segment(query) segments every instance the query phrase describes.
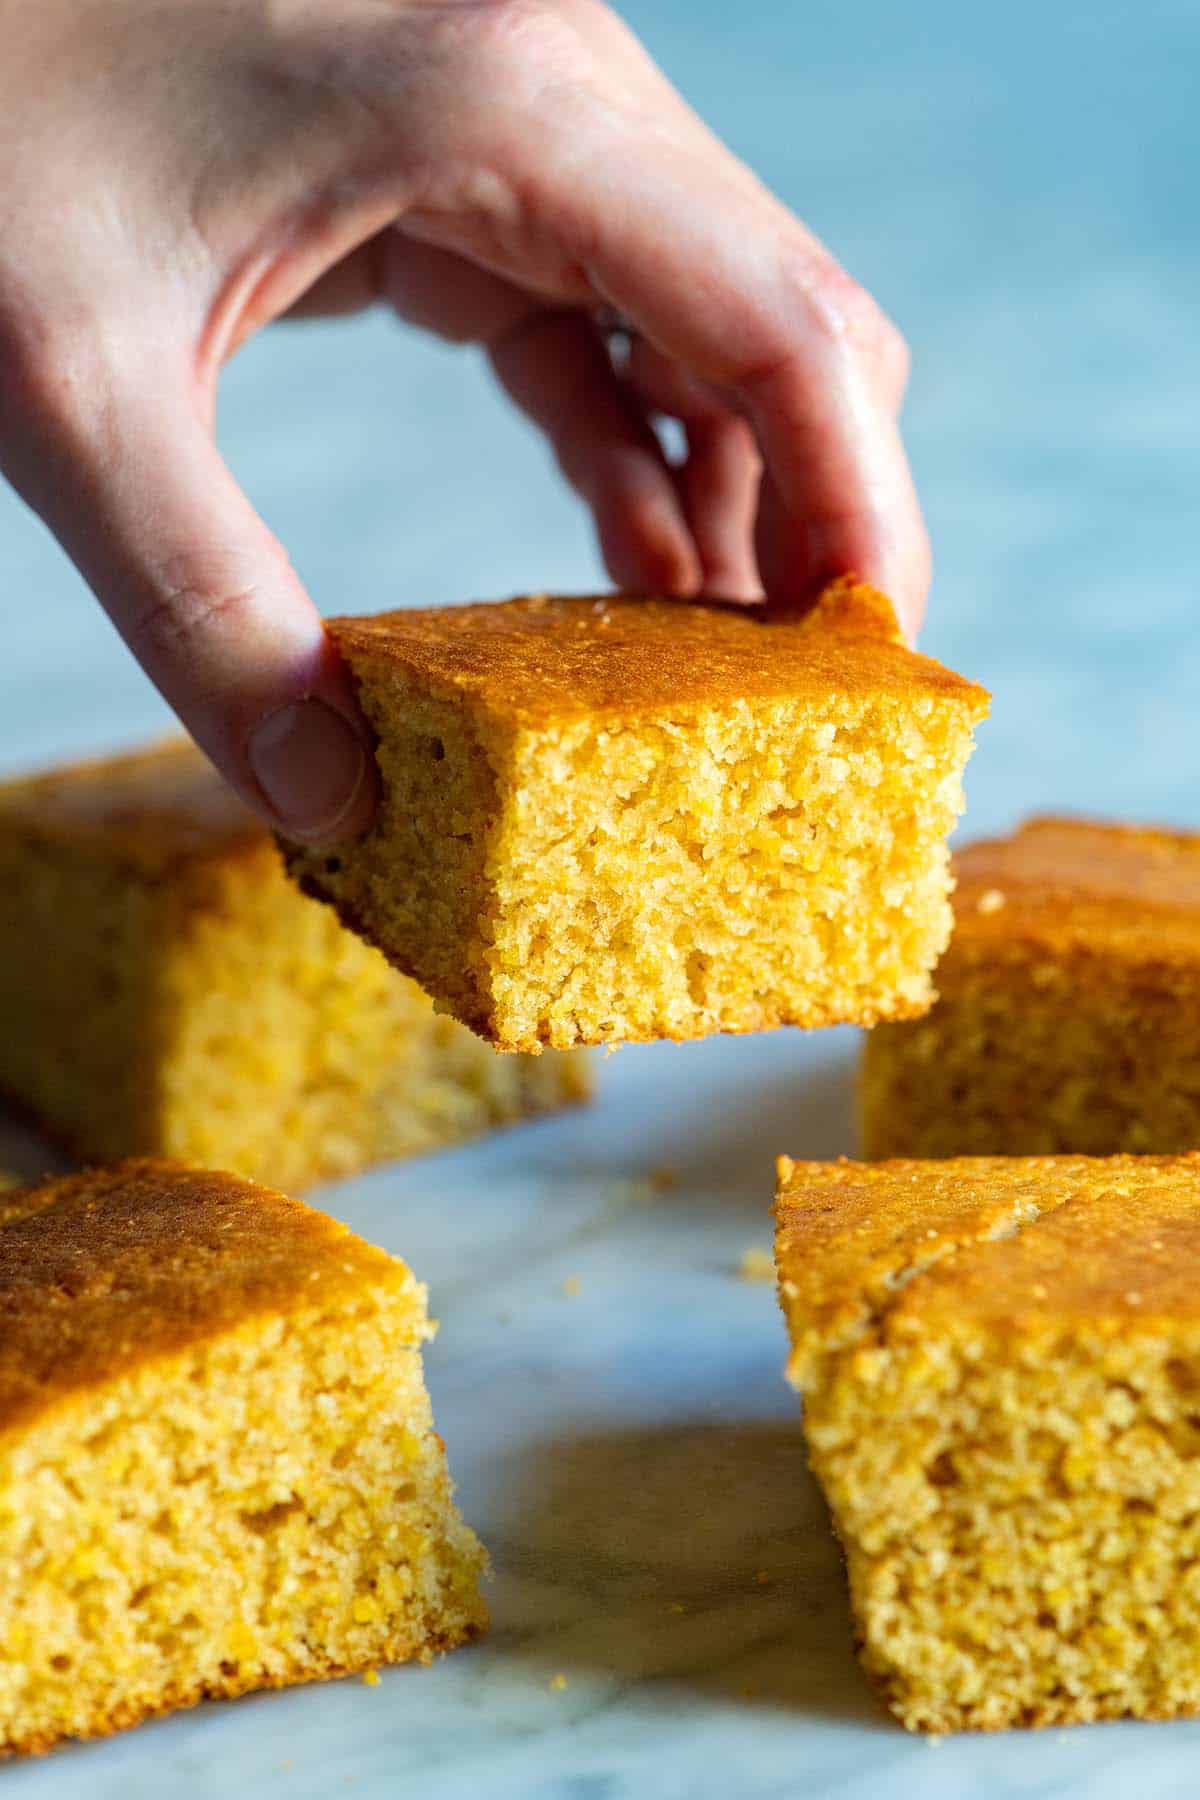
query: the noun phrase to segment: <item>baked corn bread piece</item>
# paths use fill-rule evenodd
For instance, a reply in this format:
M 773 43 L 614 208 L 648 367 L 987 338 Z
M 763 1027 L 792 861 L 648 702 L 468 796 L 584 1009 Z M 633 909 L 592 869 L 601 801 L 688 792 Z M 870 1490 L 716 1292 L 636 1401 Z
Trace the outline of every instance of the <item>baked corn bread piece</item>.
M 42 1752 L 62 1738 L 99 1736 L 200 1699 L 333 1676 L 442 1651 L 477 1633 L 486 1617 L 477 1589 L 484 1553 L 458 1515 L 423 1381 L 421 1347 L 430 1333 L 423 1290 L 404 1265 L 303 1204 L 237 1177 L 143 1159 L 0 1196 L 0 1751 Z
M 792 1347 L 789 1376 L 802 1393 L 810 1458 L 844 1549 L 863 1663 L 905 1726 L 934 1733 L 1134 1716 L 1159 1719 L 1200 1710 L 1200 1154 L 1170 1157 L 960 1159 L 853 1164 L 779 1163 L 776 1266 Z
M 921 1022 L 883 1026 L 867 1040 L 862 1075 L 863 1142 L 868 1157 L 988 1154 L 1171 1152 L 1200 1148 L 1200 835 L 1065 818 L 1034 818 L 1009 838 L 973 844 L 956 856 L 955 930 L 937 973 L 938 1002 Z
M 192 745 L 182 741 L 0 785 L 0 1087 L 56 1139 L 87 1160 L 150 1153 L 235 1170 L 294 1189 L 447 1143 L 587 1097 L 587 1058 L 505 1059 L 435 1010 L 422 992 L 287 880 L 274 841 Z
M 890 603 L 870 589 L 843 580 L 803 620 L 770 618 L 757 608 L 646 599 L 526 597 L 499 604 L 395 612 L 331 623 L 377 738 L 384 801 L 374 830 L 327 853 L 292 846 L 288 865 L 307 892 L 324 898 L 451 1014 L 508 1051 L 912 1016 L 932 1000 L 929 973 L 949 935 L 946 836 L 961 805 L 960 776 L 988 696 L 902 644 Z

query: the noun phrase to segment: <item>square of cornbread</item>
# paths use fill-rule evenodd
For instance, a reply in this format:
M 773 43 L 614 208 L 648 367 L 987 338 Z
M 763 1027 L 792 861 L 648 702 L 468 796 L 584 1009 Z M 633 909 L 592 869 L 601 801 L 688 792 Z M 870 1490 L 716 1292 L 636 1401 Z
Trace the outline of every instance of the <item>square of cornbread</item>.
M 266 1177 L 291 1190 L 456 1140 L 587 1096 L 586 1056 L 504 1059 L 435 1009 L 420 989 L 289 882 L 273 839 L 189 743 L 178 742 L 3 784 L 0 798 L 0 1087 L 53 1136 L 86 1160 L 156 1154 Z
M 955 928 L 937 972 L 938 1003 L 920 1022 L 883 1026 L 867 1040 L 862 1076 L 863 1146 L 869 1157 L 992 1154 L 1171 1152 L 1200 1148 L 1200 835 L 1068 818 L 1035 817 L 1009 838 L 976 843 L 955 856 Z
M 421 1346 L 430 1334 L 423 1289 L 403 1264 L 306 1206 L 240 1178 L 146 1159 L 0 1196 L 0 1752 L 43 1751 L 62 1738 L 98 1736 L 201 1699 L 343 1674 L 443 1651 L 476 1633 L 487 1620 L 477 1589 L 484 1553 L 458 1514 L 423 1380 Z
M 930 1004 L 930 972 L 949 935 L 946 836 L 961 805 L 960 778 L 987 695 L 903 644 L 887 599 L 844 580 L 802 620 L 771 618 L 760 608 L 647 599 L 546 597 L 337 620 L 331 627 L 377 736 L 383 800 L 375 829 L 328 854 L 292 847 L 288 864 L 307 892 L 321 896 L 452 1014 L 501 1049 L 522 1050 L 913 1016 Z
M 843 1546 L 863 1663 L 907 1728 L 939 1732 L 1134 1716 L 1156 1718 L 1200 1712 L 1200 1154 L 1172 1157 L 960 1159 L 829 1164 L 780 1162 L 776 1266 L 792 1347 L 789 1376 L 802 1393 L 810 1458 Z

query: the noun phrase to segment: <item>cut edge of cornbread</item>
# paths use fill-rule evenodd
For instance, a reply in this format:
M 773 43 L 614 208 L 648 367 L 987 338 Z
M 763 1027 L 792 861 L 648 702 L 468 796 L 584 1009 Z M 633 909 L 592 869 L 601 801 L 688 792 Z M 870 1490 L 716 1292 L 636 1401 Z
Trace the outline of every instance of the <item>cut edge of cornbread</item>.
M 624 599 L 524 602 L 332 623 L 377 739 L 383 798 L 378 826 L 361 841 L 322 853 L 284 845 L 288 867 L 299 883 L 427 989 L 439 1005 L 501 1050 L 538 1053 L 541 1049 L 918 1016 L 933 1000 L 930 972 L 950 933 L 946 837 L 962 804 L 961 775 L 987 695 L 901 647 L 890 605 L 872 590 L 839 582 L 811 617 L 767 633 L 742 610 L 669 604 L 670 628 L 695 633 L 709 614 L 735 667 L 716 666 L 707 687 L 689 673 L 673 698 L 669 665 L 656 642 L 642 670 L 638 621 L 665 616 L 668 603 Z M 510 701 L 487 643 L 488 613 L 501 640 L 541 609 L 558 607 L 559 634 L 540 624 L 552 673 Z M 814 657 L 791 693 L 776 669 L 746 673 L 749 648 L 769 663 L 780 642 Z M 610 692 L 596 674 L 613 644 L 619 657 Z M 564 688 L 556 657 L 565 657 L 585 689 Z M 577 625 L 599 660 L 578 662 Z M 681 643 L 680 668 L 700 651 Z M 427 639 L 447 634 L 434 655 Z
M 927 1164 L 781 1164 L 776 1230 L 780 1297 L 793 1345 L 788 1375 L 803 1394 L 810 1459 L 842 1543 L 864 1667 L 907 1728 L 935 1733 L 1123 1717 L 1163 1718 L 1200 1712 L 1200 1670 L 1193 1650 L 1200 1628 L 1200 1303 L 1191 1274 L 1200 1242 L 1200 1154 L 1175 1157 L 962 1158 Z
M 994 1154 L 1181 1153 L 1200 1143 L 1200 835 L 1162 827 L 1039 814 L 1005 837 L 971 842 L 953 857 L 955 930 L 938 970 L 939 1000 L 921 1021 L 881 1026 L 864 1044 L 860 1077 L 862 1148 L 868 1159 Z
M 0 1051 L 0 1090 L 37 1129 L 82 1161 L 149 1153 L 268 1177 L 291 1192 L 587 1100 L 592 1080 L 585 1058 L 507 1059 L 492 1054 L 463 1026 L 435 1015 L 430 999 L 287 879 L 275 844 L 194 746 L 178 739 L 0 784 L 0 1009 L 9 1027 Z
M 423 1289 L 403 1265 L 312 1210 L 238 1178 L 143 1160 L 0 1196 L 0 1564 L 11 1576 L 0 1588 L 0 1752 L 42 1752 L 64 1737 L 97 1737 L 194 1702 L 432 1656 L 476 1635 L 487 1622 L 477 1584 L 487 1559 L 457 1511 L 424 1385 L 420 1347 L 430 1334 Z

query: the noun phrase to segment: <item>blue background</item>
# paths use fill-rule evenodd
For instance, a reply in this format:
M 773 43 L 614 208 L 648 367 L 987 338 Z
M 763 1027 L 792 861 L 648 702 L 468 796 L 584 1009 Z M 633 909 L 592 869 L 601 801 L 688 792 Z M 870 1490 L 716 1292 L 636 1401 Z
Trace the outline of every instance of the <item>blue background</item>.
M 326 1799 L 345 1790 L 369 1800 L 772 1800 L 1063 1796 L 1093 1800 L 1196 1795 L 1200 1722 L 952 1740 L 934 1754 L 887 1722 L 852 1662 L 841 1569 L 803 1455 L 772 1290 L 735 1279 L 743 1250 L 767 1243 L 772 1154 L 828 1155 L 851 1148 L 852 1033 L 787 1034 L 628 1050 L 603 1065 L 595 1108 L 317 1194 L 317 1202 L 413 1261 L 444 1325 L 429 1360 L 431 1390 L 467 1514 L 493 1551 L 493 1633 L 430 1671 L 389 1670 L 377 1689 L 350 1682 L 211 1708 L 3 1775 L 28 1800 Z M 994 689 L 997 704 L 968 777 L 970 832 L 1052 805 L 1199 822 L 1194 771 L 1200 363 L 1196 0 L 1142 4 L 780 3 L 644 0 L 625 9 L 690 98 L 828 241 L 907 331 L 915 356 L 907 429 L 937 557 L 926 647 Z M 231 460 L 327 611 L 593 585 L 600 578 L 587 518 L 554 477 L 544 448 L 494 393 L 480 361 L 376 319 L 274 331 L 240 355 L 222 386 L 221 437 Z M 0 671 L 0 767 L 137 741 L 167 714 L 40 526 L 0 492 L 0 561 L 8 603 Z M 679 1182 L 654 1199 L 643 1177 L 665 1164 Z
M 936 574 L 925 647 L 995 689 L 995 711 L 969 775 L 970 829 L 993 827 L 1033 807 L 1062 806 L 1194 821 L 1198 479 L 1200 475 L 1196 71 L 1200 61 L 1200 12 L 1192 0 L 966 7 L 944 1 L 724 5 L 716 0 L 639 0 L 623 9 L 691 100 L 800 212 L 903 326 L 915 354 L 906 428 L 935 547 Z M 585 514 L 559 484 L 542 445 L 493 390 L 480 360 L 377 317 L 345 325 L 279 328 L 242 352 L 223 381 L 220 436 L 231 460 L 328 612 L 594 584 L 600 575 Z M 7 493 L 0 497 L 0 562 L 9 599 L 0 695 L 0 757 L 6 765 L 137 738 L 167 716 L 45 534 Z

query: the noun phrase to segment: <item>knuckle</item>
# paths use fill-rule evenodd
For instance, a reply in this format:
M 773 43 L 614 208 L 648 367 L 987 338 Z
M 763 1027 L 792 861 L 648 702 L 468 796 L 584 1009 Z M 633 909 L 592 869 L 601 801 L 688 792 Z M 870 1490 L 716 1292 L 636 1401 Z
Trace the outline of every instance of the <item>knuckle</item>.
M 901 396 L 907 384 L 911 366 L 911 353 L 905 338 L 899 329 L 887 315 L 880 313 L 880 333 L 877 345 L 877 356 L 886 383 L 897 399 Z
M 154 574 L 152 590 L 132 615 L 127 634 L 138 657 L 150 663 L 166 658 L 174 661 L 203 645 L 215 632 L 237 631 L 259 611 L 262 594 L 261 584 L 239 580 L 233 560 L 216 555 L 184 553 L 169 558 Z
M 800 263 L 794 276 L 800 307 L 808 332 L 836 353 L 840 351 L 864 365 L 871 378 L 893 403 L 898 403 L 907 382 L 910 364 L 909 348 L 901 332 L 867 290 L 830 257 L 822 256 L 814 263 L 810 252 Z
M 493 79 L 505 72 L 510 78 L 538 71 L 547 42 L 561 33 L 562 19 L 552 0 L 480 0 L 465 9 L 449 9 L 441 18 L 435 32 L 434 53 L 439 61 L 449 58 L 460 71 L 484 79 Z
M 870 294 L 836 263 L 831 262 L 820 267 L 811 285 L 814 323 L 832 337 L 873 352 L 878 348 L 888 327 L 888 321 Z

